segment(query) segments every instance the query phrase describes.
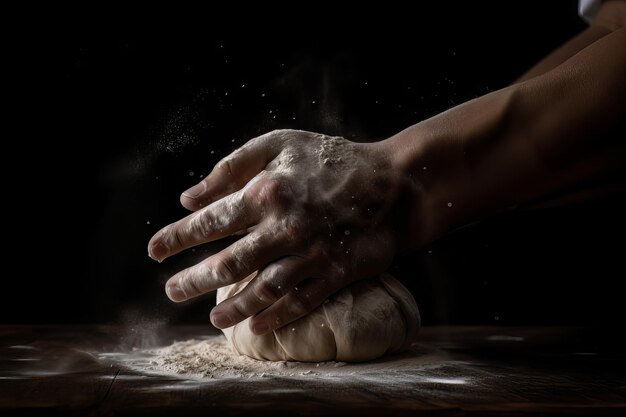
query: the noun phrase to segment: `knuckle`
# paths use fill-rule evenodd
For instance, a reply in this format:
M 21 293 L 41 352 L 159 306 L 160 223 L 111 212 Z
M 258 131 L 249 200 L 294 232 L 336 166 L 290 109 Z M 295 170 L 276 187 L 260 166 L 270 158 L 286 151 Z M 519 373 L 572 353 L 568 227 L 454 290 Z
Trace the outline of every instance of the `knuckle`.
M 249 316 L 254 313 L 252 313 L 248 312 L 247 304 L 243 303 L 241 299 L 242 298 L 239 298 L 233 302 L 231 306 L 236 314 L 240 317 L 244 318 Z
M 177 224 L 170 229 L 170 234 L 176 246 L 180 247 L 184 246 L 185 239 L 185 235 L 181 229 Z
M 259 185 L 258 196 L 263 202 L 273 204 L 278 203 L 283 194 L 282 186 L 280 177 L 277 175 L 268 175 Z
M 205 210 L 195 216 L 189 221 L 188 226 L 189 235 L 201 237 L 205 237 L 209 236 L 212 230 L 213 220 L 212 216 L 209 212 Z
M 284 134 L 284 129 L 274 129 L 263 134 L 248 141 L 243 147 L 254 146 L 266 146 L 270 145 L 275 141 L 281 139 Z
M 243 189 L 243 197 L 246 201 L 251 202 L 265 206 L 270 207 L 275 210 L 285 211 L 292 206 L 295 200 L 293 191 L 290 183 L 290 179 L 284 175 L 273 171 L 265 171 L 263 174 L 258 176 Z
M 192 277 L 190 277 L 186 279 L 187 285 L 187 292 L 191 295 L 195 295 L 202 294 L 203 290 L 199 284 L 198 280 L 197 280 Z
M 213 267 L 213 276 L 216 281 L 221 282 L 233 282 L 236 276 L 235 272 L 236 270 L 234 262 L 231 258 L 226 257 L 224 258 L 218 259 L 214 262 Z
M 273 129 L 269 134 L 270 137 L 275 138 L 283 139 L 291 134 L 294 131 L 291 129 Z
M 304 315 L 310 312 L 313 308 L 312 303 L 310 299 L 302 296 L 295 291 L 292 296 L 288 305 L 288 312 L 291 316 L 295 317 L 299 317 Z
M 195 276 L 190 273 L 190 271 L 185 271 L 178 281 L 178 287 L 182 290 L 186 297 L 192 297 L 203 293 L 202 287 Z
M 281 296 L 281 292 L 277 285 L 270 282 L 264 280 L 255 285 L 251 289 L 252 293 L 256 299 L 260 304 L 264 304 L 271 303 L 277 300 Z
M 296 241 L 300 241 L 307 237 L 307 226 L 306 221 L 299 216 L 288 216 L 281 220 L 281 227 L 280 227 L 282 236 L 285 240 L 293 242 Z
M 263 199 L 263 193 L 265 180 L 261 177 L 257 176 L 250 181 L 239 193 L 239 197 L 241 205 L 245 206 L 253 204 Z
M 224 158 L 218 162 L 215 166 L 215 170 L 218 171 L 224 172 L 225 174 L 232 175 L 233 171 L 232 160 L 236 157 L 237 151 L 234 152 L 234 153 L 229 156 Z
M 268 135 L 269 136 L 271 137 L 276 136 L 280 136 L 284 131 L 285 133 L 286 129 L 275 129 L 271 131 L 270 131 Z

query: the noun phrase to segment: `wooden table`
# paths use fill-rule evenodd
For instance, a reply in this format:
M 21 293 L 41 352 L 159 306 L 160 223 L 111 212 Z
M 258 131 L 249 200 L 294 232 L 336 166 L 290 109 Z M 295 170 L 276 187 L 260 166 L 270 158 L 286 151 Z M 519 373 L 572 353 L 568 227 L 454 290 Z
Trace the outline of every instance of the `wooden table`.
M 0 415 L 183 415 L 234 415 L 261 414 L 284 415 L 454 415 L 626 415 L 626 344 L 605 330 L 595 329 L 543 327 L 431 327 L 422 329 L 420 341 L 421 351 L 439 352 L 429 365 L 403 371 L 401 383 L 383 384 L 377 382 L 375 375 L 359 375 L 359 367 L 355 366 L 354 378 L 325 380 L 284 376 L 267 378 L 194 380 L 167 375 L 144 374 L 101 359 L 97 353 L 117 351 L 127 332 L 124 328 L 107 326 L 1 326 L 0 331 Z M 216 332 L 210 328 L 195 327 L 171 327 L 158 332 L 160 345 Z M 387 365 L 393 364 L 394 357 L 385 359 Z

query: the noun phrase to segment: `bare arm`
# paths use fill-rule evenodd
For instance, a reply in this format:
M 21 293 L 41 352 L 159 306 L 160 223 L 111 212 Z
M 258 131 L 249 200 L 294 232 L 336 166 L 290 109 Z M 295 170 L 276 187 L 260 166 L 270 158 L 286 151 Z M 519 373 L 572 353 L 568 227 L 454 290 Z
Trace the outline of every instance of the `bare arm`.
M 289 130 L 271 132 L 254 139 L 220 162 L 204 180 L 181 195 L 181 203 L 194 213 L 162 229 L 149 241 L 149 255 L 160 261 L 190 247 L 244 231 L 249 232 L 226 249 L 173 276 L 165 286 L 169 297 L 175 301 L 183 301 L 239 281 L 259 271 L 244 291 L 216 306 L 210 317 L 215 327 L 226 328 L 251 316 L 250 326 L 257 335 L 276 329 L 310 312 L 335 292 L 354 281 L 383 272 L 397 253 L 409 251 L 429 242 L 456 227 L 505 209 L 592 183 L 595 178 L 609 179 L 624 165 L 626 154 L 623 138 L 625 101 L 626 33 L 623 28 L 605 34 L 576 53 L 573 49 L 561 56 L 564 62 L 549 59 L 540 71 L 521 82 L 456 107 L 405 130 L 384 141 L 372 144 L 361 144 L 309 132 Z M 610 134 L 619 128 L 621 135 Z
M 577 53 L 591 44 L 614 31 L 626 26 L 626 1 L 616 0 L 605 1 L 601 6 L 597 14 L 589 27 L 579 34 L 561 46 L 541 60 L 520 77 L 516 82 L 522 82 L 543 74 L 553 69 Z
M 623 165 L 625 156 L 623 141 L 607 136 L 608 130 L 623 123 L 626 92 L 626 29 L 618 29 L 600 39 L 548 72 L 464 104 L 414 126 L 379 144 L 394 156 L 394 165 L 403 167 L 416 184 L 415 200 L 425 214 L 412 236 L 417 238 L 409 246 L 414 247 L 441 235 L 452 228 L 480 218 L 491 213 L 529 202 L 552 193 L 576 187 L 584 180 L 597 176 L 609 175 Z

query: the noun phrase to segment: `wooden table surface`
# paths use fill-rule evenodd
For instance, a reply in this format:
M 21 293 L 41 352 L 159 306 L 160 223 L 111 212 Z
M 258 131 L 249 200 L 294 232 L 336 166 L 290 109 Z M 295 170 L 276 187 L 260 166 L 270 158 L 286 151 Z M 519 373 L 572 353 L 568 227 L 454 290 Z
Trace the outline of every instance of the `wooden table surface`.
M 626 415 L 626 345 L 618 337 L 620 332 L 589 328 L 525 327 L 429 327 L 422 329 L 416 361 L 422 365 L 401 371 L 401 377 L 391 384 L 388 379 L 365 373 L 360 365 L 345 365 L 344 369 L 353 370 L 351 378 L 279 377 L 198 380 L 181 377 L 143 373 L 103 359 L 98 353 L 120 351 L 120 346 L 128 346 L 126 329 L 109 326 L 0 326 L 0 415 L 246 415 L 250 414 L 295 415 L 473 415 Z M 158 333 L 159 344 L 165 345 L 174 341 L 215 334 L 215 330 L 203 326 L 162 328 Z M 419 352 L 431 352 L 430 363 L 419 362 Z M 394 356 L 383 361 L 393 373 Z

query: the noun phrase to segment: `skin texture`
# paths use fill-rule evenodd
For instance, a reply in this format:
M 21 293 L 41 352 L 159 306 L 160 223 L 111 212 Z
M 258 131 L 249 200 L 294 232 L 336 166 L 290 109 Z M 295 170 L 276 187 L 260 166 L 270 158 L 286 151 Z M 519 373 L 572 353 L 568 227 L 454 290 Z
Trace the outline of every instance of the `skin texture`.
M 384 272 L 396 254 L 412 251 L 458 227 L 498 212 L 551 199 L 587 198 L 606 191 L 625 188 L 618 180 L 626 159 L 626 148 L 617 138 L 623 137 L 625 101 L 626 42 L 624 1 L 607 2 L 590 28 L 541 61 L 513 85 L 461 105 L 411 127 L 386 140 L 366 145 L 310 132 L 278 130 L 252 140 L 220 162 L 203 181 L 182 194 L 180 202 L 194 213 L 156 233 L 148 245 L 149 256 L 160 261 L 192 246 L 240 233 L 242 237 L 228 248 L 173 276 L 166 284 L 166 292 L 173 301 L 180 302 L 240 281 L 257 270 L 258 274 L 243 291 L 212 309 L 211 322 L 218 328 L 227 328 L 249 317 L 250 329 L 256 334 L 264 334 L 300 318 L 350 283 Z
M 346 140 L 308 132 L 289 130 L 278 130 L 254 139 L 220 163 L 200 185 L 201 194 L 193 196 L 194 191 L 188 191 L 180 198 L 184 205 L 196 212 L 159 232 L 150 243 L 150 255 L 159 260 L 192 246 L 220 238 L 246 229 L 248 233 L 228 248 L 195 266 L 180 272 L 169 280 L 166 287 L 167 294 L 173 301 L 182 301 L 239 281 L 258 270 L 259 274 L 240 294 L 225 301 L 211 315 L 212 323 L 223 329 L 261 311 L 251 323 L 256 333 L 261 333 L 299 318 L 316 307 L 332 294 L 352 282 L 384 271 L 391 262 L 403 232 L 396 225 L 409 222 L 409 213 L 404 214 L 405 220 L 398 223 L 396 216 L 403 196 L 402 187 L 412 187 L 412 183 L 391 167 L 388 155 L 373 151 L 371 145 L 354 143 Z M 269 321 L 271 326 L 258 328 Z

